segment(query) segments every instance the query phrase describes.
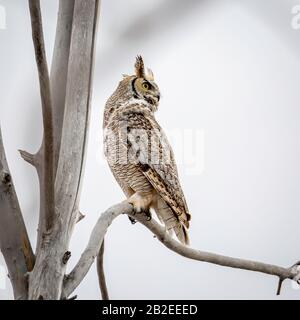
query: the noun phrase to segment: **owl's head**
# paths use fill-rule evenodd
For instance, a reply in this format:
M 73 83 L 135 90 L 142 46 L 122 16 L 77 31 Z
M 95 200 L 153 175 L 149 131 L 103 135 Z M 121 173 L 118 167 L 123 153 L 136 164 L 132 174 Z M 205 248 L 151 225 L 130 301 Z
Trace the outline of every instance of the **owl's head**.
M 110 97 L 106 103 L 104 113 L 104 118 L 103 125 L 105 128 L 109 120 L 116 110 L 125 106 L 126 107 L 131 98 L 137 99 L 145 102 L 152 112 L 156 111 L 159 103 L 160 97 L 160 93 L 159 89 L 157 85 L 154 81 L 154 77 L 152 71 L 149 69 L 145 70 L 144 62 L 141 56 L 137 56 L 135 64 L 135 74 L 131 76 L 127 75 L 123 75 L 123 80 L 119 82 L 118 86 L 114 92 Z
M 149 69 L 146 71 L 143 60 L 141 56 L 137 56 L 135 64 L 135 75 L 130 77 L 132 93 L 133 97 L 137 99 L 141 99 L 154 106 L 157 107 L 159 103 L 160 97 L 160 93 L 159 89 L 157 85 L 154 81 L 154 77 L 153 72 Z

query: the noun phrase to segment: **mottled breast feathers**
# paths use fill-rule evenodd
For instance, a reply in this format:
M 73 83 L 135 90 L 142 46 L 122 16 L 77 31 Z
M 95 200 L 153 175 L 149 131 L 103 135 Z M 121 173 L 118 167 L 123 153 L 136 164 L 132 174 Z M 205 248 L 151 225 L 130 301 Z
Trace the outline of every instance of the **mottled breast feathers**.
M 177 168 L 172 150 L 164 132 L 155 119 L 152 112 L 144 105 L 134 103 L 125 107 L 121 107 L 112 115 L 107 127 L 115 131 L 117 126 L 121 136 L 126 134 L 127 138 L 119 141 L 124 149 L 119 151 L 121 155 L 127 153 L 127 161 L 131 163 L 135 163 L 147 178 L 151 184 L 178 216 L 180 220 L 184 223 L 186 227 L 189 227 L 190 216 L 184 195 L 179 182 Z

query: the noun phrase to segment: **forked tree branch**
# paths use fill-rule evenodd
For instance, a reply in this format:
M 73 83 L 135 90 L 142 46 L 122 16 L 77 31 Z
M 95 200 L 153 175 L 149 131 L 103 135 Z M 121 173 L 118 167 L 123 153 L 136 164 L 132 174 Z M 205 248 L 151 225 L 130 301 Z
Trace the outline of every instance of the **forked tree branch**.
M 21 211 L 16 193 L 6 159 L 2 140 L 1 129 L 0 130 L 0 248 L 5 260 L 12 285 L 15 299 L 27 299 L 27 282 L 26 273 L 32 270 L 34 263 L 34 257 Z
M 33 271 L 29 276 L 29 299 L 59 299 L 62 294 L 62 287 L 66 266 L 70 239 L 76 222 L 82 217 L 78 209 L 84 165 L 90 109 L 93 66 L 99 5 L 99 0 L 79 0 L 71 1 L 60 0 L 59 15 L 57 26 L 56 40 L 52 66 L 51 85 L 53 100 L 51 118 L 55 117 L 55 122 L 53 126 L 52 145 L 52 171 L 55 179 L 51 181 L 55 191 L 53 199 L 55 210 L 54 220 L 50 230 L 40 233 L 38 237 L 38 246 L 36 261 Z M 39 2 L 32 0 L 30 6 L 32 21 L 33 40 L 39 54 L 43 46 Z M 46 58 L 42 54 L 44 63 L 41 68 L 39 59 L 37 58 L 38 69 L 40 74 L 46 71 Z M 49 191 L 46 189 L 41 192 L 41 203 L 47 204 L 47 199 L 42 198 Z M 44 155 L 45 144 L 40 152 Z M 49 84 L 49 77 L 47 77 L 47 87 Z M 47 139 L 44 135 L 44 145 Z M 40 220 L 45 216 L 40 214 Z M 57 79 L 61 76 L 65 80 Z M 42 169 L 46 167 L 43 163 Z M 64 82 L 59 85 L 60 81 Z
M 277 276 L 282 280 L 291 279 L 299 282 L 300 276 L 300 267 L 298 263 L 289 268 L 286 268 L 261 262 L 231 257 L 194 249 L 186 246 L 173 239 L 161 225 L 152 218 L 149 222 L 144 215 L 137 214 L 133 211 L 133 207 L 126 201 L 125 201 L 110 208 L 101 214 L 92 232 L 87 246 L 78 262 L 70 274 L 66 276 L 64 283 L 64 292 L 67 297 L 74 291 L 81 282 L 87 273 L 99 251 L 103 240 L 109 226 L 115 218 L 122 214 L 126 214 L 141 223 L 153 233 L 159 241 L 163 243 L 167 248 L 184 257 L 195 260 L 214 264 L 222 266 L 260 272 L 266 274 Z
M 83 252 L 78 262 L 74 268 L 69 274 L 65 276 L 64 283 L 63 292 L 62 297 L 69 297 L 72 292 L 76 289 L 88 272 L 90 268 L 98 254 L 103 240 L 106 232 L 112 221 L 122 213 L 129 214 L 133 213 L 133 209 L 131 205 L 126 201 L 111 207 L 103 213 L 102 213 L 92 231 L 88 244 L 86 248 Z
M 43 189 L 44 201 L 40 202 L 43 204 L 43 211 L 45 216 L 43 220 L 44 224 L 45 230 L 49 230 L 52 226 L 55 212 L 54 189 L 54 146 L 53 123 L 53 111 L 52 107 L 50 83 L 48 68 L 45 50 L 40 4 L 40 0 L 29 0 L 29 5 L 32 30 L 32 36 L 35 52 L 35 56 L 38 70 L 42 108 L 44 137 L 43 135 L 42 154 L 43 164 L 41 173 L 43 181 L 42 185 Z

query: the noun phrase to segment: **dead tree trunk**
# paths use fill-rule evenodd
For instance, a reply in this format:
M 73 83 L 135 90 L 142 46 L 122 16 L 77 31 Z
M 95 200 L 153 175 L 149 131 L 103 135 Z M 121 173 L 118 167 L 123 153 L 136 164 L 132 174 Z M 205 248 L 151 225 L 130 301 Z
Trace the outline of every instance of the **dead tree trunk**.
M 60 0 L 55 43 L 52 64 L 51 77 L 48 72 L 48 65 L 45 52 L 40 4 L 39 0 L 29 0 L 32 34 L 39 79 L 43 120 L 43 137 L 42 144 L 36 155 L 25 151 L 20 151 L 22 158 L 35 167 L 38 174 L 40 190 L 40 209 L 36 255 L 33 254 L 6 160 L 1 135 L 0 139 L 0 246 L 8 268 L 16 299 L 60 299 L 67 261 L 70 256 L 68 248 L 74 225 L 81 217 L 78 208 L 83 170 L 90 110 L 93 65 L 96 33 L 99 7 L 99 0 Z
M 42 101 L 44 132 L 44 137 L 42 145 L 37 155 L 31 156 L 26 152 L 21 152 L 23 158 L 35 166 L 39 175 L 41 199 L 40 217 L 35 266 L 29 276 L 29 299 L 60 299 L 66 266 L 70 254 L 68 248 L 74 226 L 79 217 L 78 205 L 79 201 L 89 116 L 94 52 L 99 0 L 60 0 L 55 46 L 52 65 L 51 80 L 49 76 L 45 52 L 40 7 L 38 0 L 29 0 L 33 39 L 39 76 Z

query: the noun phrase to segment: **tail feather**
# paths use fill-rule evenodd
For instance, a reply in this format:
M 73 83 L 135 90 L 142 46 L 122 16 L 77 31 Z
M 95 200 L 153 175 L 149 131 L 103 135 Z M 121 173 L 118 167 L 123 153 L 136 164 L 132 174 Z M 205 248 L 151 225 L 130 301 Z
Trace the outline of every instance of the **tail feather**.
M 177 216 L 164 200 L 162 198 L 158 198 L 157 201 L 156 205 L 154 208 L 158 217 L 161 222 L 165 224 L 167 231 L 171 234 L 175 233 L 176 236 L 181 243 L 188 245 L 189 243 L 189 238 L 187 229 L 183 222 L 179 220 Z
M 174 229 L 174 231 L 176 235 L 180 242 L 186 245 L 189 245 L 190 242 L 187 229 L 186 228 L 181 222 L 178 222 L 178 224 Z

